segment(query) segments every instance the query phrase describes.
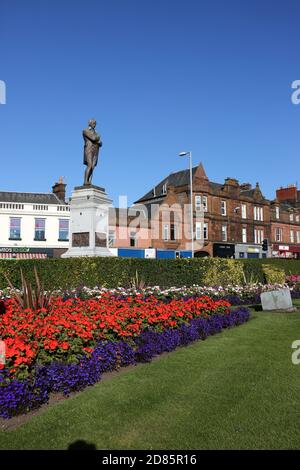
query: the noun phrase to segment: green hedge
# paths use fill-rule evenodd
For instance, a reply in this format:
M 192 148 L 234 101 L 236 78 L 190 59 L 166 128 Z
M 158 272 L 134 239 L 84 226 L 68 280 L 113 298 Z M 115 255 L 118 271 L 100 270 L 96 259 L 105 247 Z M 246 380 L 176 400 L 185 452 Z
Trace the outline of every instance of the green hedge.
M 264 259 L 251 259 L 241 260 L 242 264 L 243 262 L 245 276 L 248 282 L 256 281 L 257 282 L 267 282 L 271 279 L 266 279 L 267 267 L 274 268 L 274 272 L 278 270 L 283 271 L 285 275 L 296 274 L 300 274 L 300 260 L 277 259 L 275 258 L 268 258 Z M 270 277 L 273 278 L 273 276 Z
M 166 287 L 198 284 L 207 285 L 216 285 L 239 284 L 246 282 L 267 281 L 271 279 L 278 279 L 282 277 L 282 269 L 287 274 L 300 274 L 300 261 L 286 260 L 249 260 L 245 261 L 214 258 L 201 259 L 151 260 L 128 258 L 71 258 L 67 259 L 27 260 L 0 260 L 0 289 L 7 287 L 7 281 L 2 273 L 6 273 L 16 287 L 20 287 L 20 267 L 28 278 L 34 281 L 33 268 L 35 264 L 46 289 L 53 289 L 60 288 L 65 289 L 86 286 L 92 287 L 97 286 L 114 287 L 118 286 L 127 287 L 138 271 L 139 279 L 144 280 L 147 285 Z M 267 263 L 278 269 L 272 270 L 263 268 Z

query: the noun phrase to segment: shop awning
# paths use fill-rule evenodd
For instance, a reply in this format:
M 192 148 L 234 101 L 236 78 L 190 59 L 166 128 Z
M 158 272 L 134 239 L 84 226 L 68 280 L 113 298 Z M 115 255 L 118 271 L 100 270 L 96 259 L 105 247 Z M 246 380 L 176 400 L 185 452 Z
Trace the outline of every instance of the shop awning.
M 273 247 L 273 251 L 287 252 L 298 253 L 300 252 L 300 245 L 282 245 L 274 244 Z
M 47 258 L 47 254 L 37 253 L 7 253 L 3 252 L 5 253 L 0 253 L 0 259 L 43 259 Z

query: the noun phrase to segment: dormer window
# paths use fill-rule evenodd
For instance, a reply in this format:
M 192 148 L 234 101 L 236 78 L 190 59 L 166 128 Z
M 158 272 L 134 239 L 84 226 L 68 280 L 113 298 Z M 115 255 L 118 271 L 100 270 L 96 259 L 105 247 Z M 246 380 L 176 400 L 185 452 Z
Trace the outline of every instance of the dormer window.
M 162 190 L 162 194 L 165 194 L 163 195 L 167 194 L 167 184 L 163 184 Z
M 280 217 L 280 211 L 279 206 L 276 206 L 275 211 L 276 219 L 278 220 Z

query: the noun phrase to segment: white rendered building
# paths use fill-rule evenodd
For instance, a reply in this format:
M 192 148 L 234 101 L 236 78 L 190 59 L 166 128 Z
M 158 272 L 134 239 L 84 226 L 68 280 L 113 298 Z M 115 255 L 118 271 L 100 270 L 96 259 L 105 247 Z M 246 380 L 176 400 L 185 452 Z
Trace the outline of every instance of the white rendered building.
M 69 243 L 69 231 L 70 209 L 68 204 L 65 200 L 65 185 L 61 179 L 53 187 L 53 193 L 32 193 L 10 192 L 0 191 L 0 258 L 6 258 L 10 259 L 21 258 L 37 258 L 58 257 L 68 249 Z

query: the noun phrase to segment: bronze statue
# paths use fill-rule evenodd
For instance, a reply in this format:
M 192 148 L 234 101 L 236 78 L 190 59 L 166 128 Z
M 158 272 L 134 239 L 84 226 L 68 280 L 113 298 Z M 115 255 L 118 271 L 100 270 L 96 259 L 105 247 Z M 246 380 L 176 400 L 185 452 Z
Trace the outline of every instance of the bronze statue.
M 99 134 L 95 131 L 96 124 L 96 120 L 93 119 L 88 121 L 89 128 L 83 130 L 84 146 L 84 163 L 87 167 L 85 171 L 84 181 L 84 185 L 91 185 L 94 168 L 96 167 L 98 160 L 99 149 L 102 145 L 101 139 Z

